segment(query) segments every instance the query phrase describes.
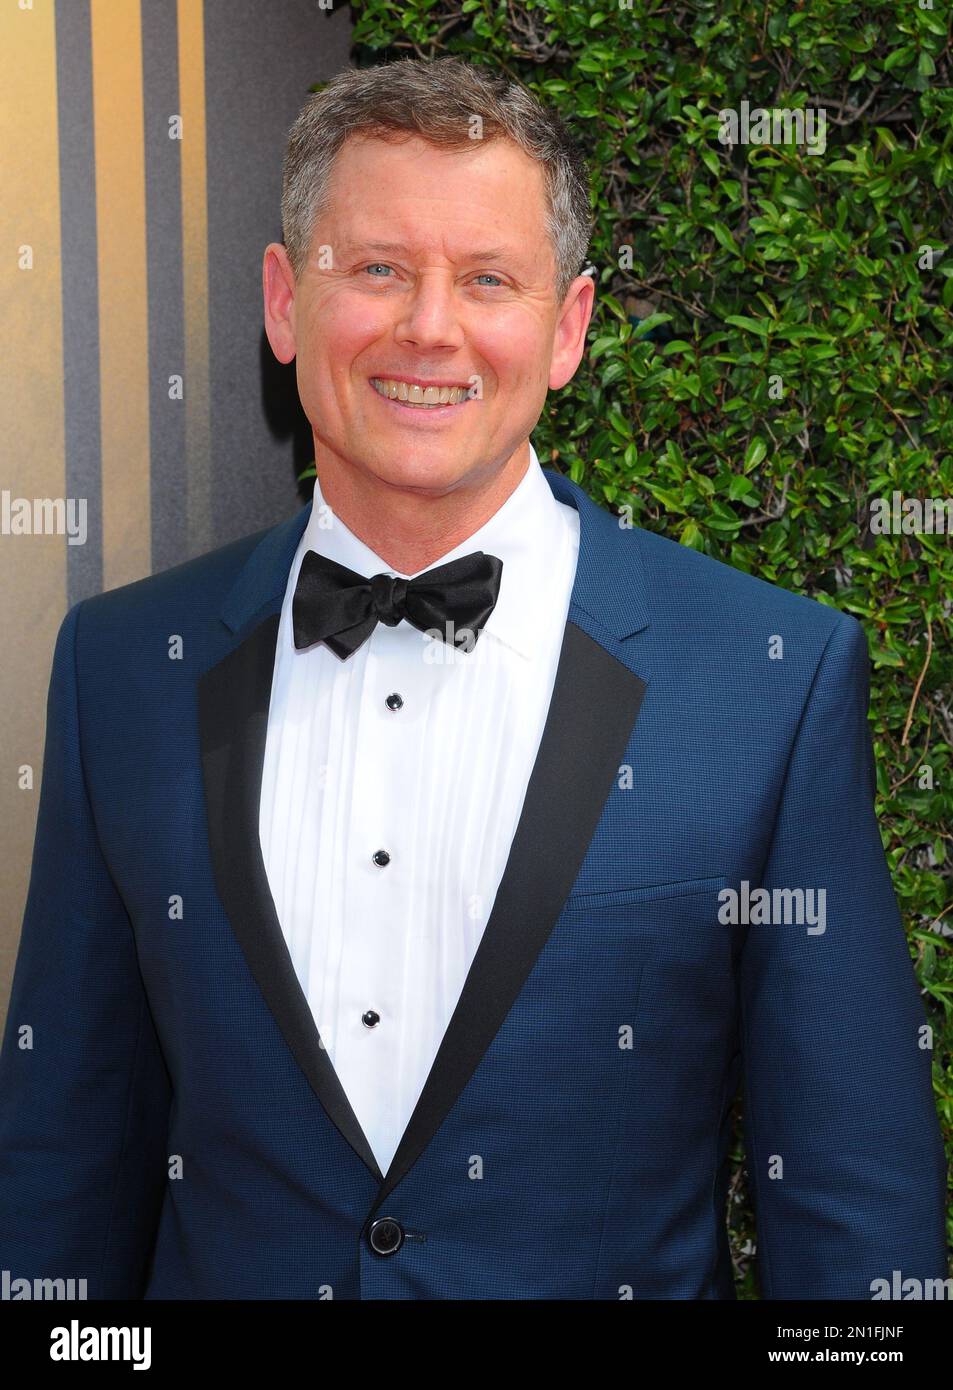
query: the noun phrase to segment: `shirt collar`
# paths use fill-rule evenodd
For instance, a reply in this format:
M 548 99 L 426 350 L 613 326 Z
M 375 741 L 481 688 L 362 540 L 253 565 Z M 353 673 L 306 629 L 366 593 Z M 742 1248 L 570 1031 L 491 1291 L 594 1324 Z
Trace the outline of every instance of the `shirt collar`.
M 566 543 L 568 516 L 576 510 L 557 500 L 545 478 L 534 447 L 530 441 L 530 460 L 525 474 L 505 502 L 482 526 L 454 548 L 425 566 L 428 570 L 479 549 L 498 557 L 503 564 L 498 600 L 482 631 L 528 658 L 535 656 L 546 630 L 544 616 L 548 608 L 546 576 L 558 547 Z M 381 572 L 412 578 L 388 567 L 385 561 L 347 528 L 325 503 L 316 478 L 312 510 L 300 543 L 291 589 L 295 584 L 301 561 L 308 550 L 314 550 L 368 578 Z

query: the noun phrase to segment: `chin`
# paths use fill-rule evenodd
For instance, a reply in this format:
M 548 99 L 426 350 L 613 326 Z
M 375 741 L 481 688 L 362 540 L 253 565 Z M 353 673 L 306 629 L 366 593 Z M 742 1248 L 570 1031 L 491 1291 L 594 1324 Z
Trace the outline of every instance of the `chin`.
M 392 449 L 382 445 L 380 451 L 381 463 L 376 461 L 368 467 L 368 471 L 388 486 L 420 490 L 427 489 L 446 491 L 455 487 L 468 471 L 462 464 L 459 450 L 434 441 L 430 448 L 416 452 L 413 458 L 394 458 Z
M 395 488 L 401 488 L 417 492 L 432 492 L 437 496 L 453 490 L 466 475 L 457 469 L 414 467 L 410 467 L 391 469 L 381 476 L 382 481 Z

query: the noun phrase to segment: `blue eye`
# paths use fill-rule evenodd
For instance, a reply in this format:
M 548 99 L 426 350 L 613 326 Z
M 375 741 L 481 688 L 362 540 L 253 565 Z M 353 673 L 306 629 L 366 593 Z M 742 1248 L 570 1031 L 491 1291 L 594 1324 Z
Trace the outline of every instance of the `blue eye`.
M 483 279 L 488 278 L 496 280 L 499 284 L 503 284 L 499 277 L 496 276 L 492 273 L 487 272 L 481 274 L 476 277 L 478 279 Z
M 370 270 L 376 268 L 380 268 L 388 271 L 390 267 L 382 263 L 373 263 L 363 268 L 366 270 Z M 371 277 L 374 278 L 387 278 L 385 277 Z

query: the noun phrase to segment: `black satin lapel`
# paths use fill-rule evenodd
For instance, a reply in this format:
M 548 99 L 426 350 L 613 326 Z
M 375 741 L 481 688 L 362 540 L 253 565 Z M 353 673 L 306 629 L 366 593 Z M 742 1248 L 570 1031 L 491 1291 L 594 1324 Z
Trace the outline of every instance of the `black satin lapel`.
M 456 1008 L 425 1085 L 375 1203 L 375 1211 L 419 1158 L 461 1093 L 505 1019 L 552 930 L 580 869 L 636 721 L 646 684 L 571 620 L 566 626 L 550 707 L 514 839 L 493 907 Z
M 320 1039 L 309 1005 L 298 981 L 277 916 L 262 857 L 258 827 L 260 791 L 279 617 L 277 612 L 254 628 L 244 641 L 199 679 L 199 725 L 211 854 L 217 890 L 250 969 L 297 1062 L 330 1119 L 380 1183 L 384 1177 Z

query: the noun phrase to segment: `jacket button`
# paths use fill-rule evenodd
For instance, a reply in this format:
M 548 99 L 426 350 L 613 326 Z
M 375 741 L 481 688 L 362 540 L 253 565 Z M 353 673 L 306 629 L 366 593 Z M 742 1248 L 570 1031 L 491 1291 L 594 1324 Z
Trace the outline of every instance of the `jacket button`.
M 385 1256 L 394 1254 L 400 1247 L 404 1239 L 404 1230 L 396 1220 L 385 1217 L 376 1219 L 370 1224 L 367 1234 L 367 1239 L 371 1249 L 379 1255 Z

